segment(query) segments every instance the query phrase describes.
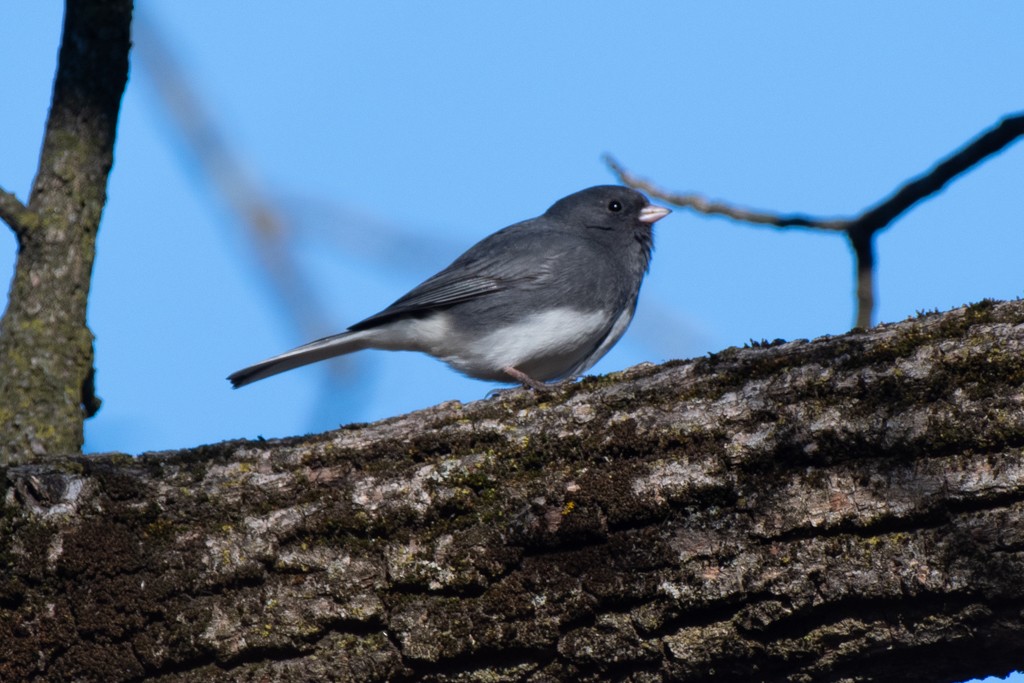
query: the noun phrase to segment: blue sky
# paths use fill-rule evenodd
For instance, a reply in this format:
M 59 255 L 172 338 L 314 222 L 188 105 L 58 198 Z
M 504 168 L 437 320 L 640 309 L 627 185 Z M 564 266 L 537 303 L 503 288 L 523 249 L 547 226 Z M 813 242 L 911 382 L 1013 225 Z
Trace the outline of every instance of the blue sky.
M 694 191 L 752 207 L 830 215 L 856 213 L 1008 113 L 1024 110 L 1023 2 L 941 3 L 918 1 L 740 3 L 732 2 L 305 3 L 183 2 L 139 2 L 141 14 L 163 35 L 255 187 L 287 218 L 295 257 L 323 313 L 321 334 L 334 332 L 379 310 L 491 231 L 538 214 L 567 193 L 613 180 L 599 158 L 610 151 L 631 170 L 670 189 Z M 326 386 L 322 368 L 306 368 L 233 392 L 224 378 L 229 372 L 308 340 L 289 323 L 238 219 L 186 149 L 142 59 L 136 54 L 123 107 L 109 200 L 102 224 L 89 314 L 96 341 L 100 414 L 86 424 L 87 450 L 138 453 L 243 437 L 295 435 L 397 414 L 450 399 L 477 400 L 494 386 L 457 375 L 424 355 L 364 352 L 353 358 L 341 383 Z M 800 232 L 778 233 L 678 211 L 657 225 L 656 252 L 631 332 L 592 372 L 700 355 L 754 339 L 809 338 L 848 330 L 853 316 L 852 261 L 842 238 Z M 1017 146 L 980 167 L 904 217 L 878 238 L 879 321 L 897 321 L 920 311 L 1024 294 L 1020 255 L 1024 252 L 1024 150 Z M 0 103 L 0 186 L 26 199 L 36 164 L 59 38 L 62 3 L 20 1 L 0 9 L 0 51 L 7 94 Z M 0 231 L 0 272 L 10 273 L 16 244 L 9 231 Z
M 299 8 L 226 1 L 215 3 L 140 2 L 140 10 L 172 46 L 187 76 L 253 181 L 292 223 L 296 258 L 326 316 L 323 333 L 336 331 L 382 308 L 490 231 L 537 214 L 564 194 L 613 179 L 599 158 L 610 151 L 630 169 L 671 189 L 690 190 L 749 206 L 829 215 L 855 213 L 1008 113 L 1024 108 L 1022 4 L 988 3 L 984 14 L 965 4 L 864 2 L 854 3 L 601 3 L 434 4 L 306 2 Z M 110 194 L 100 235 L 89 319 L 97 338 L 98 389 L 106 405 L 87 425 L 88 449 L 132 452 L 189 446 L 228 438 L 295 434 L 382 417 L 449 399 L 480 399 L 492 386 L 460 377 L 433 359 L 413 354 L 360 353 L 353 383 L 323 397 L 321 370 L 311 367 L 232 392 L 223 378 L 233 370 L 307 340 L 289 325 L 238 221 L 187 151 L 154 86 L 152 74 L 137 54 L 124 103 Z M 594 372 L 607 372 L 641 362 L 695 356 L 753 339 L 812 337 L 843 332 L 852 322 L 852 266 L 846 243 L 833 236 L 752 228 L 679 211 L 657 225 L 657 249 L 633 329 Z M 1010 148 L 913 211 L 879 237 L 879 320 L 895 321 L 925 309 L 944 309 L 985 297 L 1008 298 L 1024 294 L 1021 275 L 1024 150 Z M 61 19 L 59 3 L 7 3 L 0 24 L 0 50 L 9 94 L 0 105 L 0 186 L 27 197 L 46 112 Z M 13 236 L 0 235 L 0 269 L 8 273 L 15 253 Z
M 632 170 L 672 189 L 691 190 L 749 206 L 832 215 L 857 212 L 1009 112 L 1024 108 L 1020 3 L 991 3 L 985 13 L 949 3 L 778 3 L 762 6 L 716 3 L 519 3 L 515 5 L 367 3 L 360 7 L 317 1 L 290 8 L 226 1 L 206 4 L 140 3 L 140 11 L 170 43 L 188 78 L 254 182 L 293 224 L 296 256 L 326 317 L 324 333 L 337 331 L 385 306 L 487 233 L 536 214 L 570 191 L 613 180 L 599 156 L 610 151 Z M 474 400 L 493 387 L 455 375 L 437 361 L 416 355 L 365 352 L 344 413 L 315 420 L 322 371 L 311 367 L 232 393 L 222 378 L 234 369 L 307 340 L 289 326 L 238 221 L 186 149 L 153 84 L 152 72 L 137 54 L 124 104 L 108 205 L 101 230 L 90 311 L 104 408 L 86 427 L 89 449 L 137 452 L 245 436 L 293 434 L 393 414 L 451 398 Z M 657 225 L 657 250 L 633 329 L 594 372 L 697 355 L 754 339 L 812 337 L 843 332 L 852 322 L 851 262 L 845 241 L 834 236 L 758 229 L 679 212 Z M 879 320 L 894 321 L 923 310 L 1024 294 L 1020 273 L 1023 151 L 1011 148 L 916 209 L 879 237 Z M 24 198 L 30 186 L 48 101 L 61 17 L 58 2 L 7 5 L 0 40 L 12 93 L 1 106 L 0 184 Z M 0 240 L 0 267 L 9 272 L 15 240 L 5 232 Z

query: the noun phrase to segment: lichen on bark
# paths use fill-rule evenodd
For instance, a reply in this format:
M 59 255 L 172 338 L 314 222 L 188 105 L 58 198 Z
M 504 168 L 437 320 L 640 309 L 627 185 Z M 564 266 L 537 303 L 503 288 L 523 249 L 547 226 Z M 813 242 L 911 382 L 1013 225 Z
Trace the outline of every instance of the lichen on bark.
M 306 438 L 225 443 L 172 453 L 51 459 L 6 470 L 0 553 L 0 678 L 7 680 L 342 680 L 515 681 L 578 680 L 952 681 L 1019 668 L 1024 621 L 1024 301 L 983 304 L 836 337 L 762 345 L 582 381 L 541 396 L 521 391 L 466 405 L 452 402 L 413 414 Z
M 56 77 L 39 166 L 27 206 L 9 216 L 18 240 L 18 255 L 5 312 L 0 325 L 0 464 L 27 461 L 42 455 L 79 452 L 83 441 L 83 420 L 99 408 L 93 385 L 93 340 L 85 319 L 98 226 L 105 201 L 120 102 L 127 78 L 132 6 L 131 0 L 68 0 Z

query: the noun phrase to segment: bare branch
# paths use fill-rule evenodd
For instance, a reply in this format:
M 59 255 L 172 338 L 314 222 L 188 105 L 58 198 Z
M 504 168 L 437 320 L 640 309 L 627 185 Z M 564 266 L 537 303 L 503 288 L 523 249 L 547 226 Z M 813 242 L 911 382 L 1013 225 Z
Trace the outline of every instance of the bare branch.
M 661 189 L 649 181 L 632 175 L 613 157 L 605 155 L 604 160 L 622 183 L 675 206 L 710 215 L 719 215 L 739 221 L 778 228 L 800 228 L 847 233 L 855 255 L 857 304 L 856 327 L 869 327 L 873 316 L 874 302 L 874 257 L 873 234 L 884 228 L 914 205 L 941 190 L 952 180 L 987 158 L 999 152 L 1024 134 L 1024 112 L 1008 116 L 921 175 L 905 183 L 886 198 L 852 218 L 822 218 L 799 214 L 778 214 L 741 208 L 722 202 L 711 201 L 697 194 L 672 192 Z
M 994 155 L 1024 134 L 1024 113 L 1009 116 L 939 163 L 926 173 L 907 182 L 885 199 L 852 218 L 826 218 L 809 216 L 804 214 L 781 214 L 745 209 L 723 202 L 712 201 L 698 194 L 673 192 L 661 189 L 649 181 L 630 174 L 618 161 L 608 154 L 603 159 L 623 183 L 676 206 L 711 215 L 719 215 L 740 221 L 779 228 L 795 227 L 833 231 L 849 231 L 861 224 L 873 232 L 883 228 L 916 203 L 939 191 L 954 178 L 990 156 Z
M 865 329 L 871 327 L 875 299 L 874 292 L 875 288 L 874 265 L 875 261 L 874 238 L 874 232 L 863 230 L 851 230 L 847 233 L 854 255 L 855 266 L 856 298 L 857 305 L 855 319 L 855 327 Z
M 7 223 L 19 237 L 38 224 L 38 217 L 36 213 L 25 206 L 15 195 L 0 188 L 0 219 Z
M 676 193 L 659 188 L 650 181 L 632 175 L 612 156 L 606 154 L 603 159 L 623 184 L 644 192 L 650 197 L 659 199 L 678 207 L 691 209 L 699 213 L 710 215 L 718 215 L 744 222 L 781 228 L 800 228 L 836 231 L 846 231 L 849 220 L 816 218 L 801 214 L 779 214 L 742 208 L 722 202 L 714 201 L 693 193 Z
M 989 157 L 999 152 L 1024 134 L 1024 112 L 1005 117 L 997 125 L 983 133 L 954 153 L 940 162 L 924 174 L 907 182 L 891 195 L 873 207 L 867 209 L 850 223 L 859 223 L 872 232 L 882 229 L 918 202 L 940 191 L 953 179 Z

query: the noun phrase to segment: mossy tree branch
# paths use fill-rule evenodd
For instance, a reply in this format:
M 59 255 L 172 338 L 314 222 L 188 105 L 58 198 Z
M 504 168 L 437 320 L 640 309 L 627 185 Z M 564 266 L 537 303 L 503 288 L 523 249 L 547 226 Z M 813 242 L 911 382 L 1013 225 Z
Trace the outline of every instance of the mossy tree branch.
M 27 206 L 23 206 L 9 193 L 0 194 L 0 216 L 17 232 L 19 251 L 6 308 L 0 328 L 0 463 L 25 461 L 46 454 L 79 452 L 83 441 L 83 420 L 97 411 L 100 402 L 93 392 L 93 339 L 86 323 L 86 310 L 98 227 L 106 196 L 120 102 L 127 79 L 132 0 L 67 0 L 60 52 L 39 167 Z
M 38 225 L 38 216 L 21 203 L 14 194 L 8 193 L 0 187 L 0 219 L 9 225 L 19 239 L 22 234 Z
M 464 406 L 455 402 L 385 421 L 301 439 L 226 443 L 174 453 L 53 459 L 6 470 L 0 551 L 0 680 L 204 681 L 216 680 L 455 681 L 957 681 L 1022 667 L 1024 646 L 1024 301 L 978 305 L 832 338 L 728 350 L 699 360 L 633 368 L 617 377 L 593 378 L 539 396 L 522 390 Z

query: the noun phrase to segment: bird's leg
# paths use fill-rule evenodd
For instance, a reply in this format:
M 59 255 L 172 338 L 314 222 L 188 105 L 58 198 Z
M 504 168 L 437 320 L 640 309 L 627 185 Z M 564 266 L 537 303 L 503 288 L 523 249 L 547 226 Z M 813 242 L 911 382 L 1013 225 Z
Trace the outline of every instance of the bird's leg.
M 537 391 L 549 391 L 550 387 L 544 383 L 536 380 L 516 368 L 511 366 L 503 367 L 503 372 L 522 384 Z

